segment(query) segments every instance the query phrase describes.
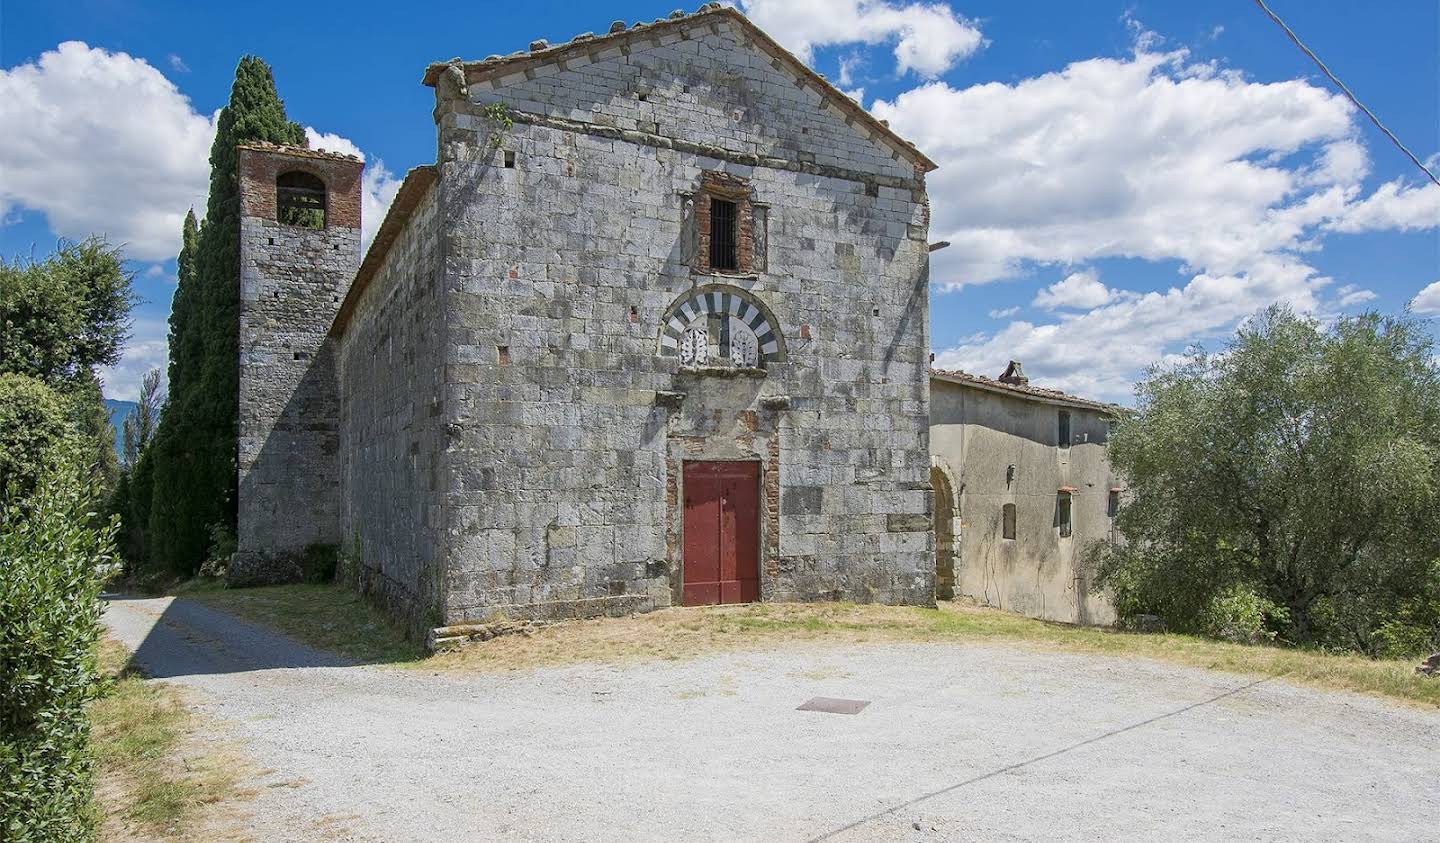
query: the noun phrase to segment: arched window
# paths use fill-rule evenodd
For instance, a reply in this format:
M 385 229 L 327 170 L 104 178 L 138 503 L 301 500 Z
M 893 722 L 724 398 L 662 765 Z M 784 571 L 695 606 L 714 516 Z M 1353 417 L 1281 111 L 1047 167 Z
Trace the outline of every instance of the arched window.
M 660 335 L 660 355 L 678 356 L 684 367 L 725 367 L 759 369 L 785 359 L 785 346 L 775 318 L 757 298 L 747 291 L 726 285 L 707 285 L 684 295 L 671 305 L 663 317 Z
M 282 224 L 315 229 L 325 229 L 327 203 L 325 183 L 315 175 L 300 171 L 291 171 L 279 175 L 276 182 L 277 196 L 277 219 Z

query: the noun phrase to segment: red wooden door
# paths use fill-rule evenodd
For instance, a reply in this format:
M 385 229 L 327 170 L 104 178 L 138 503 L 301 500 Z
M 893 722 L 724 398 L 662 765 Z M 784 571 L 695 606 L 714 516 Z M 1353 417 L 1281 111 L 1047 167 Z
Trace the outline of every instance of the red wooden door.
M 684 465 L 684 559 L 682 604 L 687 605 L 750 602 L 759 599 L 758 555 L 759 545 L 759 464 L 755 462 L 708 462 L 686 461 Z

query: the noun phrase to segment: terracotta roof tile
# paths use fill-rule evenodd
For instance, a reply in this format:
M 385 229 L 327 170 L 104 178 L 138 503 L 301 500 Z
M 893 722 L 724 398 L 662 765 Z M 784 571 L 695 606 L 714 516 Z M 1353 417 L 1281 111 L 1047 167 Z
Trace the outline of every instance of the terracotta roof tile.
M 237 144 L 237 149 L 247 149 L 257 151 L 277 153 L 306 158 L 353 161 L 361 161 L 359 157 L 353 155 L 325 150 L 277 144 L 266 142 L 250 142 L 252 143 Z
M 989 390 L 1009 393 L 1022 398 L 1032 398 L 1110 413 L 1121 413 L 1126 412 L 1122 406 L 1071 395 L 1062 391 L 1033 386 L 1012 384 L 958 370 L 945 370 L 931 367 L 931 377 L 949 382 L 975 386 Z

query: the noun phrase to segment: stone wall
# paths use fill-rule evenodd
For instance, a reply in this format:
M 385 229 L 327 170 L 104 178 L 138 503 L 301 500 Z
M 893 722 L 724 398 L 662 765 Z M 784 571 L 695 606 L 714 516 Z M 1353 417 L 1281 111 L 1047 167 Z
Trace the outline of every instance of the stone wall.
M 724 15 L 710 15 L 682 35 L 671 34 L 520 73 L 515 78 L 473 83 L 463 100 L 442 84 L 437 105 L 440 156 L 437 218 L 446 310 L 442 410 L 449 434 L 444 479 L 445 623 L 644 610 L 679 600 L 679 469 L 682 459 L 757 459 L 763 476 L 762 595 L 767 599 L 843 599 L 926 604 L 933 602 L 933 539 L 929 529 L 927 209 L 920 172 L 784 72 Z M 664 315 L 698 286 L 717 283 L 749 290 L 775 314 L 789 353 L 760 373 L 682 371 L 679 359 L 658 354 Z M 728 275 L 695 273 L 686 199 L 702 187 L 708 172 L 744 180 L 767 211 L 765 271 Z M 515 125 L 505 130 L 485 106 L 506 103 Z
M 360 243 L 359 214 L 361 161 L 350 157 L 276 147 L 240 148 L 238 165 L 243 214 L 240 225 L 240 280 L 237 552 L 229 576 L 236 584 L 297 580 L 300 557 L 310 545 L 334 545 L 340 537 L 338 398 L 335 385 L 334 348 L 325 334 L 358 265 Z M 326 183 L 328 209 L 325 228 L 314 229 L 282 224 L 276 220 L 276 176 L 296 169 L 316 176 Z
M 1091 542 L 1112 540 L 1113 521 L 1108 512 L 1108 492 L 1121 484 L 1109 468 L 1107 453 L 1108 420 L 1104 412 L 983 389 L 936 379 L 931 382 L 931 446 L 933 455 L 958 486 L 960 532 L 954 544 L 955 592 L 981 603 L 1045 619 L 1088 624 L 1112 624 L 1116 615 L 1105 595 L 1092 588 L 1093 574 L 1082 565 L 1084 550 Z M 1072 535 L 1061 536 L 1057 519 L 1058 491 L 1070 487 Z M 1070 412 L 1072 440 L 1069 448 L 1058 447 L 1058 413 Z M 1015 505 L 1016 529 L 1013 541 L 1003 538 L 1003 506 Z
M 340 341 L 342 523 L 344 574 L 418 633 L 439 625 L 444 567 L 442 548 L 447 513 L 443 504 L 448 444 L 444 417 L 447 320 L 436 227 L 436 191 L 427 184 L 407 184 L 389 212 L 407 218 L 377 267 L 363 269 Z

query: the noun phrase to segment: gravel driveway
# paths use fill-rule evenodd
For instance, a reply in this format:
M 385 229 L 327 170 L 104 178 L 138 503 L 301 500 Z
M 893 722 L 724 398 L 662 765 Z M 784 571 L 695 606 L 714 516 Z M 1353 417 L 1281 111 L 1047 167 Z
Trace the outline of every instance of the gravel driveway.
M 113 600 L 105 621 L 151 673 L 187 688 L 199 708 L 227 724 L 262 771 L 255 811 L 263 839 L 424 841 L 553 840 L 884 840 L 1326 838 L 1403 840 L 1440 839 L 1440 716 L 1361 697 L 1149 662 L 957 644 L 806 645 L 623 667 L 588 665 L 472 677 L 354 665 L 186 600 Z M 854 716 L 795 710 L 816 695 L 870 701 Z

